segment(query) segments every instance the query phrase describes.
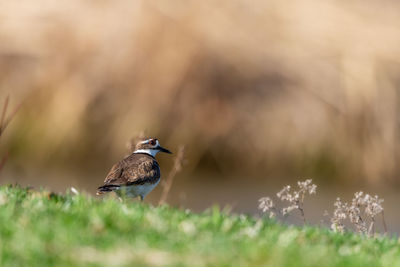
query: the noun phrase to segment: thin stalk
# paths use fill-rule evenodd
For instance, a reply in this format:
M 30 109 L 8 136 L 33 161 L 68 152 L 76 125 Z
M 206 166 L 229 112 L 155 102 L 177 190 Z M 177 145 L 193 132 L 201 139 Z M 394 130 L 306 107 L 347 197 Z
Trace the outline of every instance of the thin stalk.
M 304 224 L 306 224 L 306 222 L 304 210 L 302 207 L 302 203 L 298 203 L 300 202 L 296 203 L 299 211 L 300 211 L 303 221 Z
M 7 96 L 4 103 L 3 108 L 1 115 L 0 124 L 0 137 L 3 131 L 3 125 L 7 111 L 9 100 L 9 96 Z
M 388 232 L 386 223 L 384 215 L 384 211 L 382 209 L 381 216 L 382 218 L 382 222 L 384 229 L 385 234 L 387 234 L 387 232 Z
M 2 158 L 0 162 L 0 171 L 2 170 L 4 166 L 8 159 L 9 154 L 8 153 L 7 151 L 6 153 Z
M 368 235 L 371 236 L 374 234 L 375 234 L 374 228 L 375 222 L 374 216 L 373 218 L 372 216 L 371 221 L 368 231 Z
M 178 152 L 174 162 L 174 165 L 167 178 L 164 184 L 163 185 L 163 191 L 159 201 L 159 205 L 165 204 L 169 193 L 172 186 L 173 181 L 176 175 L 182 168 L 184 157 L 184 147 L 185 146 L 181 145 L 178 150 Z
M 21 102 L 8 117 L 9 118 L 5 118 L 5 114 L 3 114 L 4 116 L 4 122 L 3 120 L 1 126 L 0 131 L 0 137 L 4 131 L 9 124 L 12 120 L 16 114 L 22 106 L 23 102 Z

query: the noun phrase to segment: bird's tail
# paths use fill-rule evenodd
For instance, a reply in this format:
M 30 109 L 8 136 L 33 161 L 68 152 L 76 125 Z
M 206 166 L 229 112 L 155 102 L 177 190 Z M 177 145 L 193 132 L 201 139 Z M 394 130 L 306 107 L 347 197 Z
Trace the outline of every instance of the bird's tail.
M 118 185 L 102 185 L 104 186 L 100 186 L 97 190 L 97 191 L 96 195 L 100 195 L 102 194 L 111 192 L 116 190 L 120 188 L 120 186 Z

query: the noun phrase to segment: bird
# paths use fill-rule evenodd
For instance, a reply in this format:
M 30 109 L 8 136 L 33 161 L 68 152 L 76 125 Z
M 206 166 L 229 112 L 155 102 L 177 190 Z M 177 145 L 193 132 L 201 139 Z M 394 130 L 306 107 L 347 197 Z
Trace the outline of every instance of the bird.
M 167 149 L 162 147 L 157 138 L 142 138 L 136 145 L 133 153 L 123 159 L 114 165 L 106 177 L 102 186 L 98 187 L 96 195 L 101 195 L 105 193 L 114 192 L 120 197 L 125 196 L 135 198 L 139 196 L 141 201 L 143 201 L 147 194 L 151 192 L 158 184 L 161 178 L 161 174 L 159 165 L 155 157 L 158 152 L 162 152 L 172 154 L 172 152 Z

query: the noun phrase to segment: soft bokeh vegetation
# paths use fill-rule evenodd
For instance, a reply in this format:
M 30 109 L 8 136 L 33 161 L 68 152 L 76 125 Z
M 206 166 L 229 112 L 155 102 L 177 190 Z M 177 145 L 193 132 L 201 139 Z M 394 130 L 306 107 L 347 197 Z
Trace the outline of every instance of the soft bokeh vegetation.
M 326 229 L 311 227 L 298 228 L 281 225 L 266 219 L 256 219 L 249 216 L 228 214 L 215 207 L 204 213 L 198 214 L 165 206 L 153 207 L 139 203 L 122 203 L 114 199 L 98 199 L 81 195 L 56 195 L 44 191 L 38 192 L 3 186 L 0 190 L 0 266 L 166 266 L 342 266 L 398 266 L 400 262 L 400 250 L 398 240 L 386 237 L 368 238 L 353 234 L 336 234 Z
M 204 170 L 229 175 L 263 176 L 267 172 L 319 178 L 377 182 L 395 181 L 400 173 L 400 131 L 399 116 L 400 40 L 399 1 L 316 1 L 306 0 L 286 2 L 277 0 L 263 1 L 228 0 L 224 1 L 113 1 L 25 0 L 21 1 L 1 1 L 0 9 L 0 100 L 10 94 L 13 106 L 24 101 L 24 105 L 7 133 L 1 148 L 12 152 L 7 167 L 20 170 L 32 167 L 45 169 L 57 167 L 91 170 L 104 166 L 103 173 L 109 165 L 126 152 L 125 143 L 141 129 L 160 138 L 167 147 L 175 148 L 186 143 L 188 163 L 184 169 L 188 172 Z

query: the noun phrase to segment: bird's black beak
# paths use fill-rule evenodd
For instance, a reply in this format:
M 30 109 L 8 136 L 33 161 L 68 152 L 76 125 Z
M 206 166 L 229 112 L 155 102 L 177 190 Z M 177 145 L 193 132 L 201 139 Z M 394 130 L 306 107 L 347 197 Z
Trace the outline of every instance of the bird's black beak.
M 172 152 L 167 149 L 160 146 L 157 147 L 157 148 L 160 152 L 164 152 L 170 154 L 172 154 Z

